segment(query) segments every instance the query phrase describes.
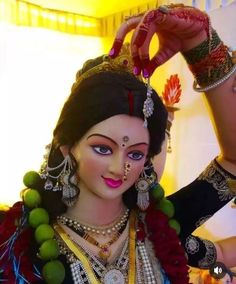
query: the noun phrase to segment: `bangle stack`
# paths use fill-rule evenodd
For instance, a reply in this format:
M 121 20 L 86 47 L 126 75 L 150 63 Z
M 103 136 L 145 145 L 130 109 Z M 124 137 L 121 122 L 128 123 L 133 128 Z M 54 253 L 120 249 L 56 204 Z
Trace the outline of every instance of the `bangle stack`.
M 191 71 L 195 78 L 193 89 L 198 92 L 205 92 L 215 88 L 219 86 L 227 80 L 231 76 L 235 73 L 236 69 L 236 65 L 234 59 L 233 52 L 231 57 L 229 48 L 222 42 L 216 32 L 217 31 L 211 30 L 209 38 L 204 41 L 200 44 L 189 51 L 182 53 L 187 62 Z M 235 88 L 232 89 L 236 92 Z
M 206 92 L 219 86 L 235 73 L 236 69 L 236 63 L 229 72 L 225 74 L 226 75 L 217 81 L 208 86 L 204 87 L 201 87 L 197 86 L 198 84 L 196 80 L 194 81 L 193 85 L 193 89 L 198 92 Z M 233 90 L 236 92 L 236 88 L 234 86 Z

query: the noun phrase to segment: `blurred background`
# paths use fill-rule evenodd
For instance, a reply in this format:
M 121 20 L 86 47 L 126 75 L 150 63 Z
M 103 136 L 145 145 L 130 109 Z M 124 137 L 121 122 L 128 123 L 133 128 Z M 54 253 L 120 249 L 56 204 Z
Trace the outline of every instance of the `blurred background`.
M 69 93 L 77 71 L 85 60 L 92 58 L 104 53 L 108 53 L 116 31 L 125 16 L 136 14 L 162 5 L 180 1 L 155 1 L 136 0 L 122 1 L 114 0 L 110 1 L 84 0 L 34 0 L 30 1 L 12 0 L 0 0 L 0 85 L 1 157 L 0 170 L 1 174 L 0 195 L 1 203 L 10 205 L 19 199 L 19 192 L 23 188 L 22 177 L 29 170 L 38 170 L 42 161 L 45 145 L 51 142 L 51 136 L 61 108 Z M 171 59 L 168 63 L 156 70 L 151 83 L 161 96 L 167 79 L 173 74 L 178 73 L 182 87 L 182 96 L 171 132 L 172 140 L 172 153 L 168 155 L 165 173 L 161 182 L 165 188 L 168 195 L 195 179 L 211 160 L 216 156 L 219 151 L 214 133 L 206 112 L 206 107 L 200 93 L 195 93 L 192 89 L 192 77 L 181 56 L 177 55 Z M 218 1 L 197 0 L 180 2 L 195 6 L 206 11 L 211 17 L 213 25 L 227 45 L 236 48 L 235 18 L 236 12 L 236 1 Z M 207 238 L 218 239 L 236 234 L 235 218 L 236 212 L 229 203 L 195 233 Z M 158 40 L 154 38 L 150 48 L 152 55 L 157 51 Z

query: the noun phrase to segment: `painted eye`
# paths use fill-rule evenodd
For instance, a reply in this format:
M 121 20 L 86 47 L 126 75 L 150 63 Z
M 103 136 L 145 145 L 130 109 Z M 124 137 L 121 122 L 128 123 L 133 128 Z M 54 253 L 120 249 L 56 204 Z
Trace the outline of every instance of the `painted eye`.
M 110 147 L 103 145 L 95 145 L 97 146 L 92 146 L 93 150 L 97 153 L 103 155 L 108 155 L 112 153 L 112 151 Z
M 130 158 L 133 160 L 140 160 L 144 157 L 144 153 L 143 153 L 139 151 L 133 151 L 129 153 L 128 156 Z

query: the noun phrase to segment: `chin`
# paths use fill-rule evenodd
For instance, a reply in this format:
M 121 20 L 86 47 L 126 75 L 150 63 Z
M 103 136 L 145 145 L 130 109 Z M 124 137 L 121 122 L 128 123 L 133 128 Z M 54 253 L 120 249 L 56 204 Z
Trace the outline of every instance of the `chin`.
M 106 192 L 102 193 L 100 192 L 96 195 L 98 196 L 102 199 L 107 200 L 114 200 L 119 198 L 121 199 L 124 192 L 125 191 L 122 191 L 118 189 L 114 189 L 110 190 L 110 188 L 108 192 L 106 189 Z

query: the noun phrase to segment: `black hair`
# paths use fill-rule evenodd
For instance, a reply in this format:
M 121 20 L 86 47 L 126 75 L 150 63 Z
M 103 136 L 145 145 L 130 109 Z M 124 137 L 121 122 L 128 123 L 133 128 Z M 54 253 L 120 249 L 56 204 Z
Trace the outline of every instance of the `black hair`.
M 146 84 L 137 79 L 134 75 L 125 72 L 121 73 L 109 71 L 103 71 L 82 80 L 79 84 L 74 84 L 70 95 L 65 103 L 54 131 L 53 138 L 52 147 L 48 162 L 50 167 L 54 167 L 61 163 L 63 156 L 59 148 L 60 146 L 65 145 L 71 147 L 80 140 L 91 127 L 100 122 L 115 115 L 122 114 L 126 114 L 144 119 L 143 110 L 143 105 L 147 95 L 147 88 Z M 152 97 L 154 104 L 154 111 L 152 115 L 148 120 L 148 127 L 150 138 L 150 145 L 148 155 L 149 159 L 160 152 L 162 143 L 165 137 L 165 132 L 167 121 L 167 111 L 157 93 L 153 90 Z M 46 193 L 44 200 L 49 204 L 44 204 L 50 212 L 56 215 L 60 214 L 66 210 L 66 206 L 62 204 L 61 197 L 61 192 Z M 135 206 L 137 197 L 135 189 L 133 185 L 123 196 L 127 207 L 132 208 Z M 87 62 L 78 74 L 80 75 L 103 61 L 103 57 L 98 58 Z M 57 199 L 52 202 L 50 201 L 53 196 Z M 130 93 L 132 97 L 132 103 L 130 100 Z M 130 106 L 131 102 L 133 106 L 131 110 Z M 48 194 L 52 195 L 49 198 Z

